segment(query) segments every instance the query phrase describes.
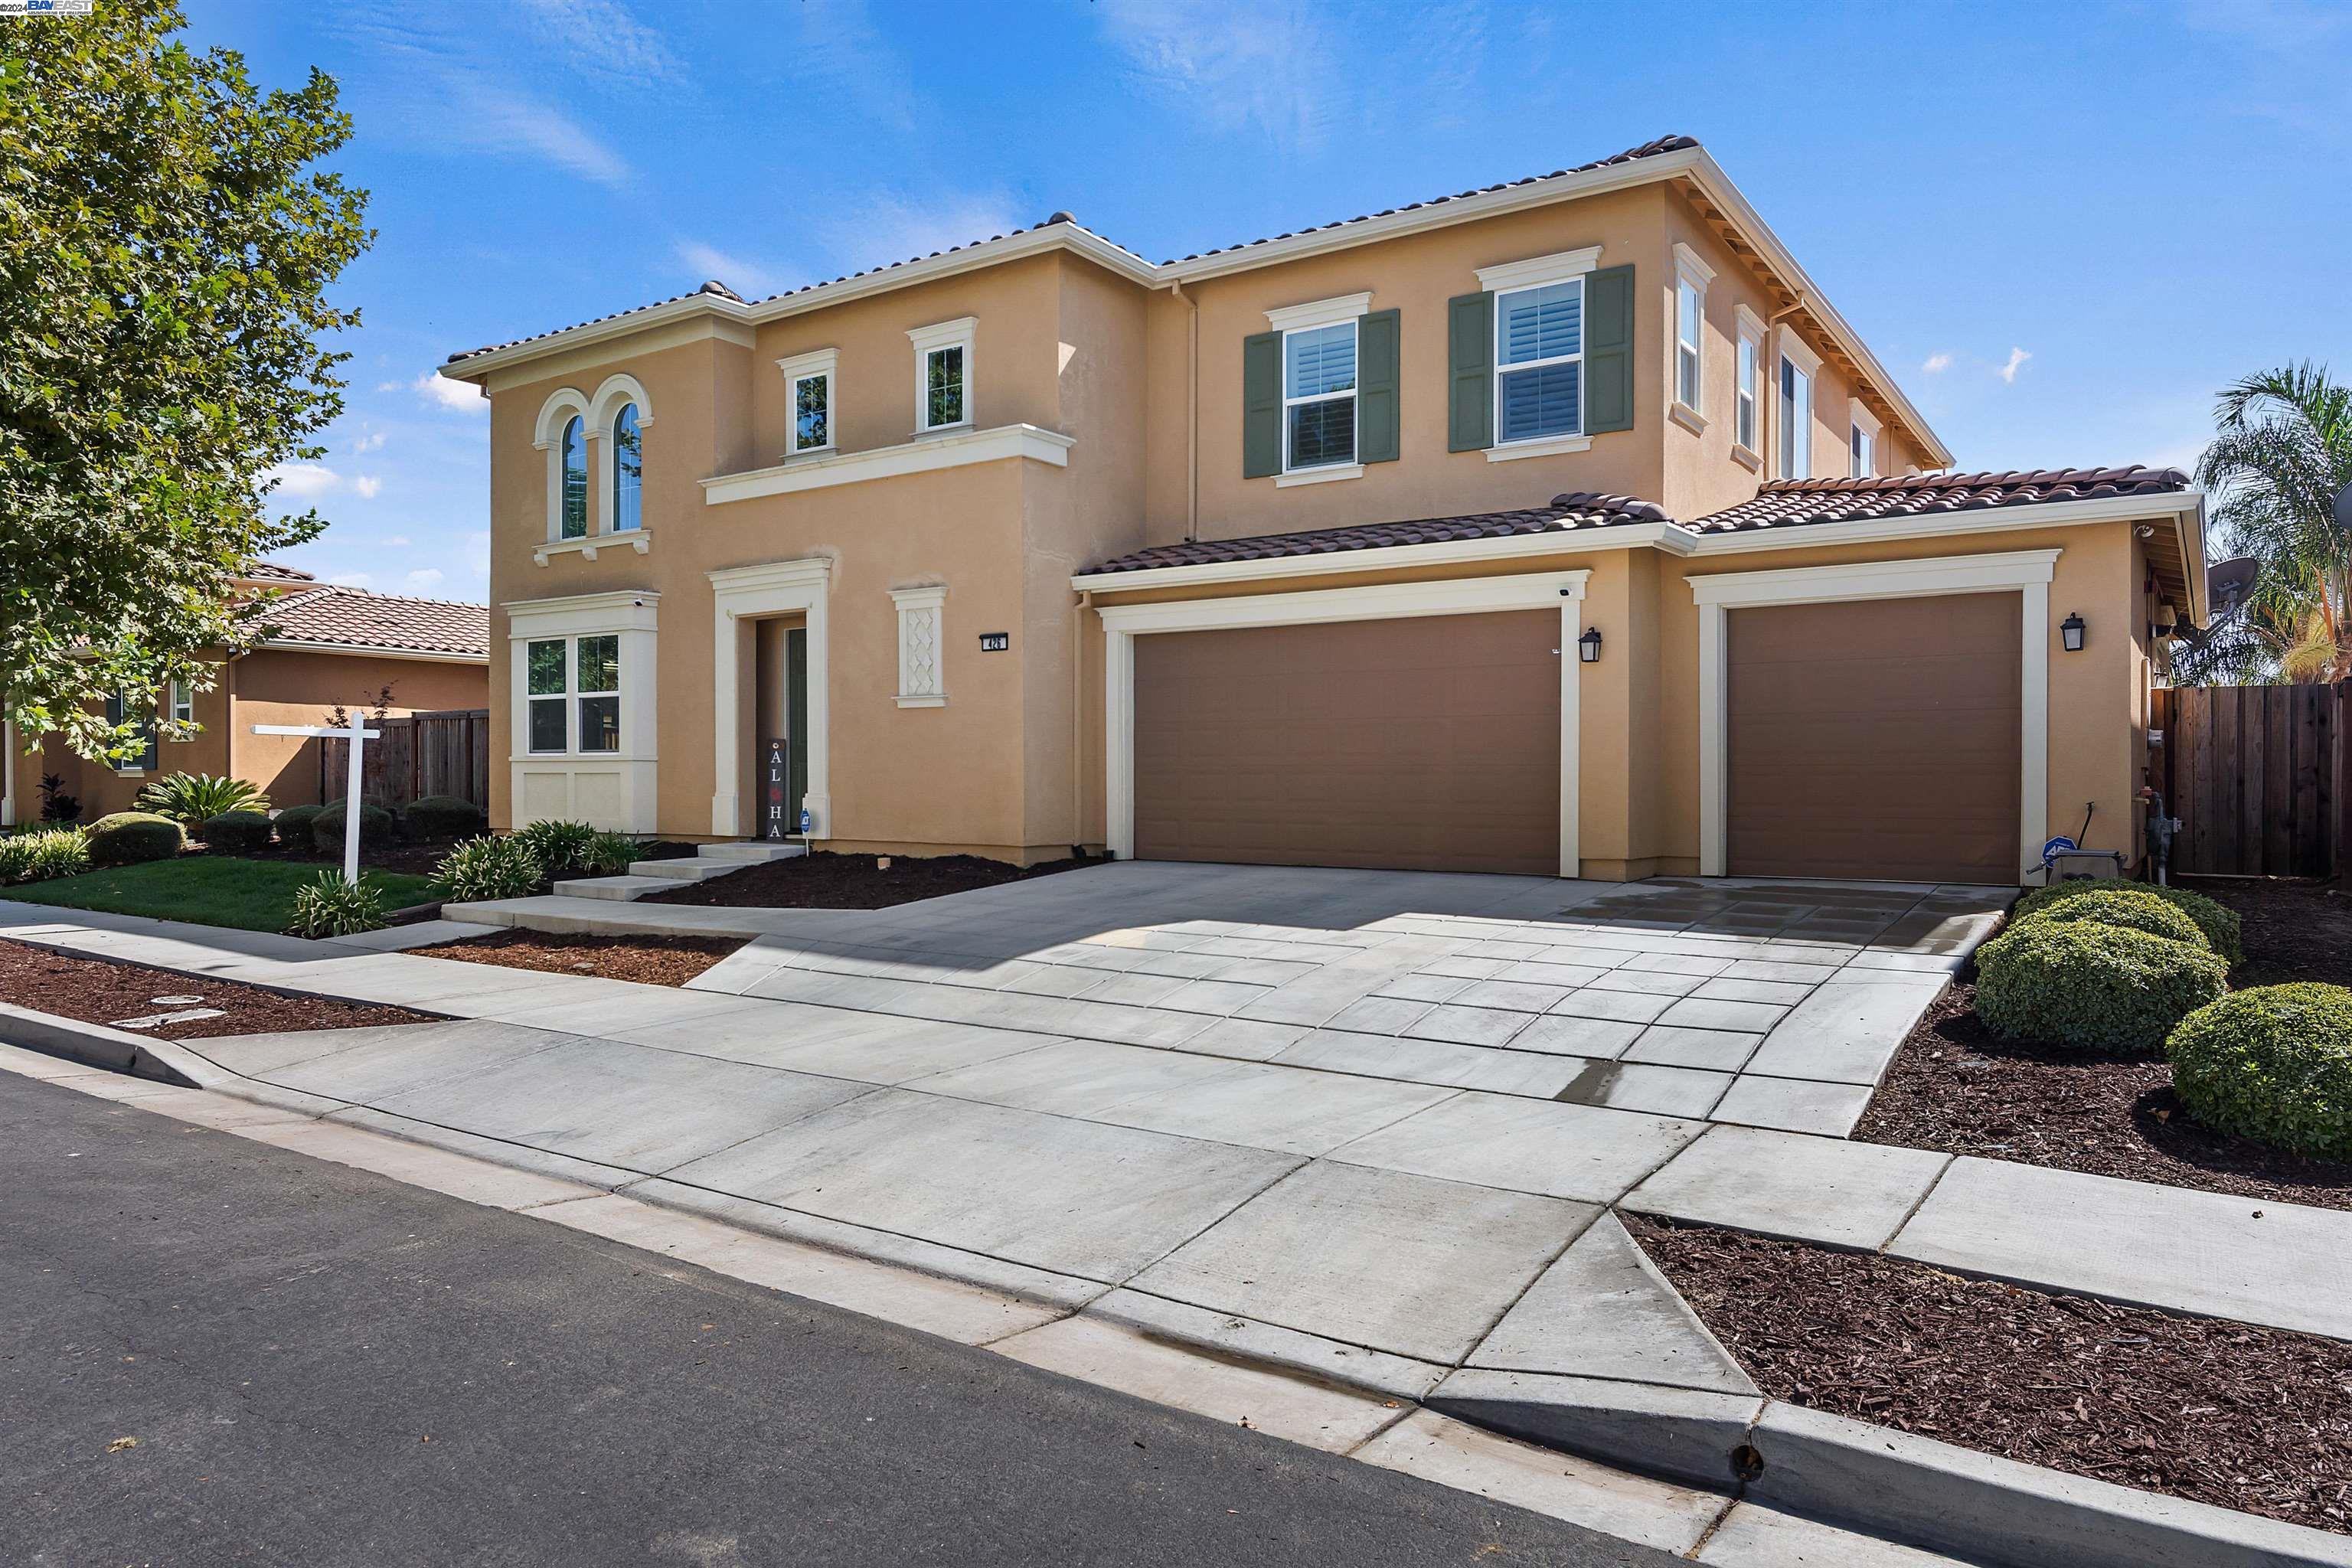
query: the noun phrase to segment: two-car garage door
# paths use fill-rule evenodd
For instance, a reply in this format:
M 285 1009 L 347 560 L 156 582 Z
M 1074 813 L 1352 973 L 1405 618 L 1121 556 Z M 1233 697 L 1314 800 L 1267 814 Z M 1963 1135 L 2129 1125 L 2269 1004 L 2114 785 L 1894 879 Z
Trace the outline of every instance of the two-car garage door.
M 1560 864 L 1560 614 L 1549 609 L 1159 634 L 1134 638 L 1134 852 L 1143 858 L 1558 875 Z

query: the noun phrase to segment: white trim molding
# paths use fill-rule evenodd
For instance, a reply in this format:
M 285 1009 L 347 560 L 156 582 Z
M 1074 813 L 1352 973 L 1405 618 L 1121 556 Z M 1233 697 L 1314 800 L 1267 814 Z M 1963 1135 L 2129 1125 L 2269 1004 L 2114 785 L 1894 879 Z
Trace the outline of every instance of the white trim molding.
M 889 590 L 897 618 L 898 673 L 897 704 L 900 709 L 944 707 L 947 702 L 943 675 L 944 644 L 943 610 L 947 589 L 942 584 Z
M 1698 433 L 1706 426 L 1706 292 L 1716 272 L 1687 243 L 1677 241 L 1673 247 L 1675 265 L 1675 296 L 1668 313 L 1667 338 L 1669 374 L 1666 378 L 1671 415 L 1679 411 L 1682 424 Z M 1681 289 L 1686 286 L 1695 292 L 1697 309 L 1691 348 L 1694 358 L 1694 383 L 1689 399 L 1681 396 Z
M 785 459 L 789 462 L 835 451 L 839 384 L 837 347 L 827 347 L 774 361 L 785 382 Z M 799 382 L 821 376 L 825 380 L 825 441 L 804 447 L 798 445 L 797 393 Z
M 1579 875 L 1580 758 L 1579 661 L 1574 643 L 1590 571 L 1581 569 L 1502 576 L 1097 606 L 1105 635 L 1106 846 L 1114 856 L 1128 859 L 1134 855 L 1134 637 L 1163 633 L 1557 608 L 1560 620 L 1560 876 Z
M 1502 462 L 1583 452 L 1591 448 L 1591 439 L 1589 436 L 1577 434 L 1534 438 L 1507 445 L 1496 445 L 1486 449 L 1486 458 L 1488 462 Z
M 919 441 L 858 452 L 803 456 L 766 468 L 700 479 L 708 506 L 1013 458 L 1027 458 L 1056 467 L 1066 467 L 1075 437 L 1031 425 L 1020 424 L 982 430 L 962 430 L 928 437 Z
M 532 547 L 535 564 L 545 567 L 554 556 L 577 553 L 587 561 L 595 561 L 603 550 L 629 550 L 639 555 L 650 553 L 651 530 L 641 528 L 618 533 L 592 533 L 578 539 L 547 541 Z
M 1597 245 L 1477 268 L 1475 272 L 1483 291 L 1498 294 L 1580 277 L 1598 268 L 1603 247 Z
M 1708 877 L 1727 874 L 1727 614 L 1732 608 L 2005 592 L 2021 595 L 2020 878 L 2037 864 L 2047 836 L 2049 587 L 2061 550 L 2046 549 L 1991 554 L 1910 559 L 1843 565 L 1697 575 L 1686 579 L 1699 608 L 1700 873 Z
M 1269 310 L 1264 313 L 1273 330 L 1285 332 L 1310 330 L 1355 320 L 1369 312 L 1372 295 L 1370 290 Z
M 810 819 L 810 839 L 832 837 L 829 805 L 829 674 L 828 602 L 833 560 L 817 556 L 708 572 L 714 596 L 713 731 L 714 763 L 711 833 L 719 837 L 745 837 L 740 798 L 743 763 L 739 733 L 745 718 L 740 676 L 754 619 L 794 614 L 803 616 L 807 635 L 807 721 L 805 810 Z
M 587 470 L 583 538 L 593 538 L 596 532 L 595 499 L 598 454 L 589 397 L 575 387 L 564 386 L 551 394 L 541 406 L 535 424 L 534 447 L 545 453 L 546 519 L 542 540 L 549 544 L 578 545 L 579 541 L 565 541 L 562 533 L 563 489 L 562 436 L 573 417 L 581 420 L 583 440 L 583 453 Z
M 654 590 L 620 590 L 501 604 L 508 616 L 509 731 L 510 822 L 516 828 L 541 819 L 583 819 L 600 828 L 643 835 L 657 830 L 657 610 L 660 595 Z M 579 637 L 615 636 L 619 658 L 619 746 L 610 752 L 576 750 L 576 698 L 570 678 L 565 686 L 567 748 L 559 752 L 532 752 L 529 744 L 528 648 L 532 642 L 559 641 L 565 644 L 566 671 L 571 670 Z
M 976 408 L 975 347 L 977 318 L 969 316 L 907 331 L 915 354 L 914 434 L 923 437 L 935 431 L 963 431 L 974 427 Z M 929 423 L 928 369 L 930 354 L 950 348 L 961 349 L 960 418 L 935 425 Z
M 1361 463 L 1326 465 L 1284 472 L 1275 478 L 1276 488 L 1286 488 L 1363 478 L 1365 469 Z

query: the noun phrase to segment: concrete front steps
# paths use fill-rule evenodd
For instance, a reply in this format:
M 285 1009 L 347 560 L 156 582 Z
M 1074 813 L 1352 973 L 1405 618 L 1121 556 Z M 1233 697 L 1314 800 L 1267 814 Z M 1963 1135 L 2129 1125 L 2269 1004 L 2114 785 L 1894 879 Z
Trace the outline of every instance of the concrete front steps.
M 725 842 L 700 846 L 694 858 L 637 861 L 631 865 L 626 875 L 568 879 L 556 882 L 552 890 L 558 895 L 625 901 L 742 869 L 747 866 L 803 856 L 808 852 L 805 844 Z

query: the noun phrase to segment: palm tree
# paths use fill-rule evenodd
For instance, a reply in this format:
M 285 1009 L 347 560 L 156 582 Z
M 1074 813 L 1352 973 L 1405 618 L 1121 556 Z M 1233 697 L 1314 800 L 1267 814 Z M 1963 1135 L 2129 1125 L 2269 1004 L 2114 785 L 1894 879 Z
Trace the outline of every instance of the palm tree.
M 2334 521 L 2334 498 L 2352 479 L 2352 390 L 2330 382 L 2326 368 L 2305 362 L 2248 376 L 2223 391 L 2216 406 L 2217 435 L 2197 464 L 2197 478 L 2215 500 L 2210 515 L 2225 544 L 2261 562 L 2261 574 L 2242 609 L 2203 645 L 2188 652 L 2174 678 L 2183 685 L 2225 674 L 2242 679 L 2264 674 L 2293 682 L 2352 679 L 2352 539 Z

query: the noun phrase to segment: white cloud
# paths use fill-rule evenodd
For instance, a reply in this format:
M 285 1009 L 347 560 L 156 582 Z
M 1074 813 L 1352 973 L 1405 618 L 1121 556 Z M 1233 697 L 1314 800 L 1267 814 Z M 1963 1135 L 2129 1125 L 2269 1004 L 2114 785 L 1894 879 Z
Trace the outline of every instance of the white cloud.
M 486 413 L 490 405 L 476 386 L 468 383 L 455 381 L 429 371 L 406 384 L 427 403 L 440 408 L 466 413 Z M 380 390 L 399 390 L 400 383 L 380 383 Z
M 409 589 L 421 591 L 433 588 L 443 581 L 444 574 L 436 568 L 420 568 L 407 573 L 404 583 Z
M 389 537 L 384 542 L 385 548 L 408 548 L 412 542 L 408 536 L 396 534 Z
M 308 463 L 282 464 L 267 471 L 263 478 L 276 481 L 278 494 L 297 500 L 310 500 L 331 492 L 342 483 L 341 477 L 324 466 Z
M 383 479 L 374 476 L 358 476 L 352 482 L 352 489 L 362 500 L 372 500 L 379 494 L 383 487 Z
M 1110 45 L 1128 59 L 1129 74 L 1202 116 L 1220 131 L 1255 130 L 1284 151 L 1307 150 L 1319 145 L 1344 113 L 1352 76 L 1340 57 L 1340 39 L 1304 5 L 1270 6 L 1236 12 L 1215 0 L 1110 0 L 1098 7 Z
M 698 281 L 713 278 L 747 298 L 757 298 L 780 292 L 786 284 L 781 274 L 759 263 L 696 241 L 679 240 L 673 248 L 677 258 Z
M 363 454 L 381 449 L 384 447 L 387 437 L 383 432 L 373 431 L 362 435 L 353 443 L 351 449 L 355 454 Z
M 625 6 L 611 0 L 526 0 L 548 42 L 572 69 L 605 79 L 612 86 L 648 89 L 674 88 L 686 82 L 686 72 L 658 33 L 638 22 Z
M 929 203 L 894 195 L 880 195 L 866 203 L 856 217 L 834 220 L 820 232 L 825 245 L 845 268 L 859 268 L 901 262 L 1021 228 L 1009 196 L 997 193 L 953 196 Z
M 1953 360 L 1952 354 L 1947 352 L 1939 352 L 1929 356 L 1924 363 L 1922 368 L 1927 374 L 1939 374 L 1949 367 Z
M 628 163 L 563 110 L 517 88 L 510 77 L 454 69 L 445 77 L 450 119 L 442 125 L 450 142 L 487 152 L 537 157 L 580 176 L 614 188 L 625 188 L 635 182 L 635 174 Z
M 2014 384 L 2020 370 L 2025 363 L 2033 356 L 2021 347 L 2013 347 L 2006 363 L 2000 367 L 1998 373 L 2005 384 Z

